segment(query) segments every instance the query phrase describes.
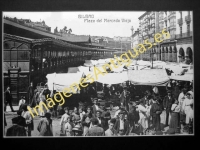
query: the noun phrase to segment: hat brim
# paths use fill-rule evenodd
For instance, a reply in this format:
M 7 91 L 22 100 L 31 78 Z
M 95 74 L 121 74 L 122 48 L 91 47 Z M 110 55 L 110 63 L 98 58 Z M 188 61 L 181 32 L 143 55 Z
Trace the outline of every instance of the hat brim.
M 77 128 L 73 128 L 72 131 L 76 131 L 81 132 L 83 131 Z
M 98 112 L 102 113 L 102 111 L 98 110 L 97 109 L 96 114 Z

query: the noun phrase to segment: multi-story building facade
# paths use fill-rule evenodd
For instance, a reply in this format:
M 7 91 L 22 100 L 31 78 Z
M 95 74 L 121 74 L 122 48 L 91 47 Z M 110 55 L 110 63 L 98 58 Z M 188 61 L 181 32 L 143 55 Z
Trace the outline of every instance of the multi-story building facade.
M 160 60 L 164 61 L 173 62 L 177 62 L 177 52 L 175 36 L 176 34 L 176 11 L 160 11 L 159 14 L 159 18 L 158 16 L 159 22 L 159 30 L 157 31 L 161 32 L 164 29 L 166 29 L 167 33 L 168 31 L 170 35 L 168 39 L 163 38 L 163 42 L 160 43 L 160 46 L 161 56 Z
M 178 58 L 178 62 L 181 62 L 186 61 L 187 63 L 191 62 L 193 63 L 193 28 L 193 12 L 191 11 L 177 11 L 176 14 L 177 18 L 176 29 L 176 38 L 177 42 Z
M 131 49 L 132 49 L 137 45 L 139 44 L 138 37 L 139 39 L 139 29 L 132 34 L 131 45 Z M 140 59 L 140 56 L 137 57 Z
M 154 43 L 154 36 L 156 32 L 157 24 L 157 12 L 153 11 L 148 12 L 148 11 L 146 12 L 138 18 L 139 20 L 139 36 L 138 34 L 139 39 L 138 40 L 139 44 L 142 44 L 147 39 L 150 41 L 148 42 Z M 147 50 L 147 51 L 140 55 L 139 59 L 145 60 L 149 60 L 153 58 L 155 60 L 157 59 L 157 55 L 152 55 L 152 53 L 156 53 L 154 52 L 158 51 L 158 45 L 153 45 L 151 49 Z
M 164 36 L 162 42 L 155 45 L 150 49 L 148 49 L 145 53 L 141 54 L 139 58 L 143 60 L 149 60 L 153 58 L 153 60 L 159 60 L 169 62 L 181 62 L 185 61 L 186 63 L 193 62 L 193 24 L 192 15 L 193 17 L 192 11 L 163 11 L 155 12 L 151 11 L 153 12 L 146 12 L 142 15 L 139 18 L 139 24 L 140 22 L 139 28 L 138 43 L 140 44 L 144 43 L 144 40 L 149 39 L 150 43 L 155 43 L 154 35 L 157 33 L 161 33 L 163 29 L 167 29 L 165 30 L 171 35 L 166 40 Z

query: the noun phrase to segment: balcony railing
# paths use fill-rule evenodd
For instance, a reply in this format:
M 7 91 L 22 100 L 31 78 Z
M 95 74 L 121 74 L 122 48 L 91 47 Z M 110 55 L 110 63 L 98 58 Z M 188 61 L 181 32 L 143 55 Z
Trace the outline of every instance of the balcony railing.
M 160 15 L 159 20 L 163 20 L 164 18 L 165 17 L 161 16 Z
M 191 31 L 189 32 L 184 33 L 180 34 L 177 34 L 175 38 L 177 39 L 182 38 L 193 36 L 193 32 Z
M 175 40 L 176 36 L 177 35 L 170 35 L 170 40 Z
M 176 12 L 175 11 L 171 11 L 168 17 L 171 18 L 169 17 L 175 16 Z
M 183 24 L 183 19 L 181 18 L 179 19 L 178 20 L 178 24 L 181 25 Z
M 175 24 L 170 24 L 170 25 L 169 29 L 172 30 L 170 29 L 176 28 L 176 24 L 174 23 Z
M 189 15 L 187 16 L 185 16 L 185 21 L 187 22 L 191 22 L 191 16 Z

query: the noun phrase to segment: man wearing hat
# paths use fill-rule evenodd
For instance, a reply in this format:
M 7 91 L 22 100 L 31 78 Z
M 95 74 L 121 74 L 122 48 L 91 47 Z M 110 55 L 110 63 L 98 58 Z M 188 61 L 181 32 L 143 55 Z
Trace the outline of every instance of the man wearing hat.
M 93 103 L 95 105 L 92 106 L 93 110 L 93 114 L 95 118 L 96 116 L 96 111 L 99 110 L 99 106 L 97 104 L 98 99 L 96 98 L 94 98 Z
M 179 87 L 179 83 L 173 80 L 172 82 L 174 82 L 173 91 L 173 93 L 171 94 L 173 94 L 175 99 L 178 99 L 180 92 L 181 92 Z
M 175 101 L 174 96 L 173 98 L 172 93 L 169 89 L 167 92 L 168 95 L 166 96 L 165 97 L 163 101 L 163 106 L 166 111 L 166 119 L 165 126 L 168 126 L 169 118 L 169 114 L 171 113 L 171 109 L 172 105 Z
M 128 104 L 130 100 L 130 93 L 131 92 L 127 91 L 127 87 L 125 86 L 124 85 L 124 89 L 119 98 L 120 98 L 120 101 L 121 105 L 125 106 L 125 108 L 128 112 Z
M 6 112 L 7 104 L 9 104 L 12 111 L 13 112 L 15 112 L 12 106 L 12 95 L 10 91 L 10 87 L 9 85 L 4 93 L 4 97 L 5 95 L 4 100 L 5 98 L 4 103 L 5 103 L 4 108 L 5 113 Z
M 103 120 L 102 115 L 101 117 L 102 111 L 101 110 L 97 110 L 96 113 L 96 119 L 97 119 L 99 123 L 98 122 L 98 126 L 103 128 Z
M 110 107 L 106 106 L 104 107 L 105 109 L 104 113 L 103 111 L 102 113 L 101 117 L 102 115 L 102 126 L 105 132 L 108 128 L 108 120 L 112 119 L 111 118 L 110 111 Z
M 153 127 L 155 131 L 159 134 L 161 134 L 160 122 L 161 118 L 160 120 L 160 115 L 162 112 L 162 110 L 160 106 L 158 100 L 157 102 L 157 97 L 154 96 L 153 99 L 153 103 L 150 110 L 150 116 L 152 116 Z
M 22 121 L 19 117 L 16 117 L 12 119 L 12 123 L 13 125 L 7 129 L 6 136 L 26 136 L 26 131 L 23 125 L 22 127 L 22 124 L 25 124 L 25 120 Z
M 19 106 L 18 104 L 19 107 L 20 112 L 21 111 L 21 107 L 26 103 L 25 96 L 21 96 L 21 98 L 19 102 Z

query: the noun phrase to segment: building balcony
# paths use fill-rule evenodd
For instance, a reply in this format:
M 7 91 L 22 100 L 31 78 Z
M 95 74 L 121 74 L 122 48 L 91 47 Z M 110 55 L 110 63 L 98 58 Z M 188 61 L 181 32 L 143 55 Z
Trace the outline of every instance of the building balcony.
M 170 24 L 169 28 L 170 30 L 176 28 L 176 24 Z
M 180 38 L 184 38 L 188 37 L 193 36 L 193 32 L 191 31 L 189 32 L 184 33 L 180 34 L 177 34 L 175 38 L 178 39 Z
M 152 34 L 152 30 L 150 30 L 149 32 L 148 30 L 148 35 L 151 35 Z
M 175 11 L 171 11 L 168 17 L 169 18 L 176 16 L 176 12 Z
M 170 40 L 175 40 L 176 39 L 176 35 L 170 35 Z
M 145 40 L 149 38 L 149 37 L 150 36 L 146 35 L 144 36 L 143 37 L 144 41 Z
M 151 19 L 155 19 L 155 15 L 153 14 L 151 17 Z
M 161 20 L 159 17 L 159 22 L 164 22 L 163 17 Z
M 152 22 L 151 27 L 155 27 L 155 23 L 153 23 Z
M 191 21 L 191 17 L 192 16 L 189 15 L 185 16 L 185 19 L 186 23 L 190 23 Z
M 152 18 L 151 23 L 155 23 L 155 19 L 153 19 Z
M 179 26 L 183 24 L 183 19 L 181 18 L 176 21 L 178 22 Z

